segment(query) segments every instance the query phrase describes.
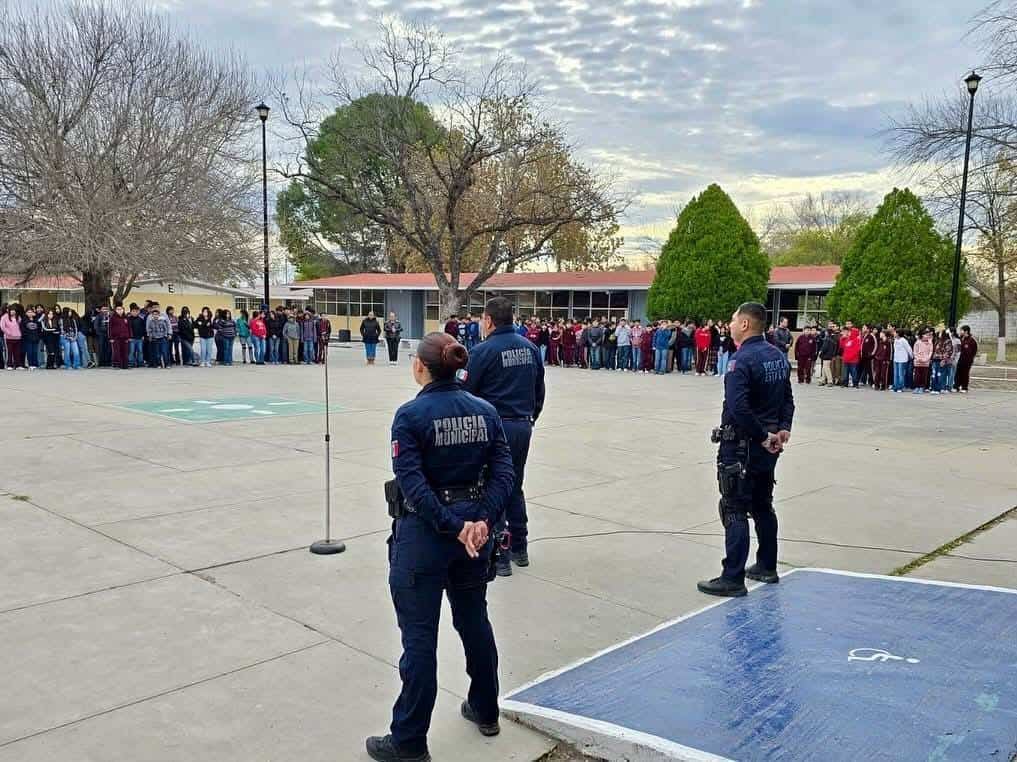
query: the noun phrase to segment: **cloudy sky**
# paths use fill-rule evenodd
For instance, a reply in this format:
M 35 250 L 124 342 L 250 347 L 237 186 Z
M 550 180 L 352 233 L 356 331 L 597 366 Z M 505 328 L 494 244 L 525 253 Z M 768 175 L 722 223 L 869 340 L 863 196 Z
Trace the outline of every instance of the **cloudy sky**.
M 352 54 L 355 44 L 370 40 L 383 13 L 436 25 L 478 66 L 500 51 L 521 63 L 538 79 L 549 107 L 565 122 L 588 162 L 616 171 L 640 196 L 624 222 L 630 243 L 642 236 L 666 237 L 676 208 L 711 181 L 721 183 L 751 220 L 761 219 L 772 205 L 809 191 L 858 190 L 880 197 L 893 183 L 877 133 L 905 103 L 952 89 L 980 57 L 974 41 L 964 36 L 984 0 L 691 0 L 180 0 L 163 0 L 157 3 L 204 42 L 236 47 L 254 63 L 275 69 L 322 62 L 339 48 Z

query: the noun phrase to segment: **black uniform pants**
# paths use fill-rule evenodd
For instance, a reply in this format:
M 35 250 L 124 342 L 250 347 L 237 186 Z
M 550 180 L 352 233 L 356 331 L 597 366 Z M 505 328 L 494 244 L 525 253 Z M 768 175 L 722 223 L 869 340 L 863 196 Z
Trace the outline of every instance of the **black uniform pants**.
M 399 748 L 418 755 L 427 751 L 427 735 L 437 694 L 437 647 L 442 594 L 448 595 L 454 626 L 462 641 L 470 683 L 468 702 L 483 723 L 493 723 L 498 717 L 498 656 L 492 628 L 488 618 L 486 596 L 488 566 L 493 543 L 489 542 L 478 559 L 470 559 L 456 538 L 437 534 L 433 528 L 414 515 L 395 521 L 391 540 L 389 585 L 401 634 L 403 651 L 399 664 L 402 689 L 394 706 L 390 732 Z
M 386 341 L 388 352 L 389 362 L 397 362 L 400 339 L 390 337 L 386 337 Z
M 506 517 L 495 526 L 497 531 L 504 529 L 506 522 L 511 535 L 511 551 L 520 552 L 527 549 L 528 521 L 523 486 L 525 468 L 532 434 L 532 423 L 527 419 L 502 419 L 503 427 L 511 454 L 515 473 L 514 488 L 506 508 Z
M 777 544 L 778 522 L 773 506 L 774 470 L 770 468 L 759 471 L 749 471 L 742 481 L 742 488 L 731 495 L 722 498 L 726 556 L 723 561 L 722 578 L 737 583 L 743 582 L 746 563 L 749 555 L 750 543 L 748 516 L 753 517 L 758 545 L 756 559 L 758 564 L 768 571 L 775 571 L 777 563 Z

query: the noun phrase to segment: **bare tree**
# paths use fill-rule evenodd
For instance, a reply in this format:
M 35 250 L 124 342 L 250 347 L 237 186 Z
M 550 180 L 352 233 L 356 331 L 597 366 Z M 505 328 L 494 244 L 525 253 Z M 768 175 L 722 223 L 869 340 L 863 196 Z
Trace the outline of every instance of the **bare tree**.
M 248 163 L 254 94 L 248 68 L 235 54 L 210 54 L 177 35 L 165 19 L 127 2 L 76 1 L 43 11 L 6 7 L 0 14 L 0 226 L 5 238 L 0 254 L 0 267 L 28 277 L 41 272 L 78 275 L 89 307 L 126 297 L 139 274 L 219 280 L 248 273 L 252 266 L 251 227 L 257 177 Z
M 869 217 L 871 205 L 863 193 L 850 191 L 834 191 L 815 195 L 811 193 L 776 208 L 764 218 L 759 233 L 761 242 L 767 253 L 779 260 L 787 258 L 786 264 L 838 264 L 849 247 L 858 228 Z
M 501 59 L 479 77 L 467 77 L 455 69 L 456 54 L 435 30 L 388 21 L 381 25 L 379 44 L 361 51 L 366 78 L 354 80 L 338 59 L 333 66 L 331 99 L 342 107 L 380 93 L 372 124 L 343 136 L 355 150 L 344 152 L 350 156 L 378 156 L 381 161 L 367 165 L 356 159 L 325 167 L 307 150 L 296 167 L 283 169 L 284 176 L 317 184 L 354 212 L 384 227 L 423 260 L 435 277 L 444 315 L 457 313 L 460 303 L 498 271 L 549 255 L 551 240 L 570 225 L 595 226 L 614 221 L 629 200 L 614 191 L 611 183 L 577 161 L 562 129 L 543 118 L 535 107 L 533 87 Z M 301 88 L 299 104 L 286 103 L 287 118 L 309 145 L 314 140 L 320 113 Z M 442 129 L 429 131 L 414 111 L 425 103 Z M 462 282 L 467 266 L 477 272 L 468 284 Z
M 977 235 L 976 243 L 965 250 L 968 284 L 996 310 L 998 323 L 997 344 L 997 359 L 1005 361 L 1007 332 L 1007 313 L 1014 300 L 1014 286 L 1017 281 L 1017 157 L 982 142 L 974 147 L 967 190 L 965 212 L 965 231 L 974 231 Z M 933 214 L 944 221 L 944 226 L 955 227 L 959 208 L 961 178 L 954 167 L 940 168 L 927 178 L 923 195 Z

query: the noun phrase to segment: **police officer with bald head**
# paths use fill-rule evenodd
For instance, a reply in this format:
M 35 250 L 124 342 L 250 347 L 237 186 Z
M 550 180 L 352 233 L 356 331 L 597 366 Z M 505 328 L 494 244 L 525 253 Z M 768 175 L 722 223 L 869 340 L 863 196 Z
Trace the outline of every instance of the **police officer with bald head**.
M 511 558 L 506 553 L 498 557 L 498 576 L 511 576 L 513 562 L 522 568 L 529 565 L 527 546 L 527 517 L 523 487 L 524 471 L 529 449 L 533 426 L 541 414 L 545 399 L 544 370 L 539 349 L 524 336 L 518 334 L 514 328 L 512 303 L 506 297 L 495 297 L 487 302 L 481 323 L 486 339 L 471 350 L 465 386 L 468 391 L 492 404 L 499 414 L 511 452 L 515 476 L 515 485 L 507 507 L 507 521 L 498 522 L 495 528 L 497 533 L 507 525 L 510 536 Z
M 784 352 L 765 340 L 766 310 L 760 303 L 748 302 L 741 305 L 732 316 L 730 330 L 738 349 L 730 361 L 724 380 L 725 390 L 721 426 L 714 430 L 712 440 L 719 444 L 717 463 L 721 497 L 719 509 L 725 532 L 726 553 L 720 577 L 698 583 L 698 589 L 705 594 L 730 597 L 746 595 L 745 577 L 768 583 L 777 583 L 777 519 L 773 507 L 774 474 L 778 457 L 789 439 L 795 409 L 790 380 L 790 365 Z M 746 570 L 750 544 L 748 522 L 749 515 L 754 521 L 758 543 L 756 563 Z

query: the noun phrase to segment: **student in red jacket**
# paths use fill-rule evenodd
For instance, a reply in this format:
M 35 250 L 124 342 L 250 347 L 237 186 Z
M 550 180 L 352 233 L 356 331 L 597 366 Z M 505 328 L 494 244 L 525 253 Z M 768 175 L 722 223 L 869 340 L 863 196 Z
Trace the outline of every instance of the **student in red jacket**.
M 131 329 L 127 315 L 122 304 L 116 306 L 114 312 L 110 317 L 108 336 L 111 345 L 112 361 L 112 367 L 124 369 L 128 369 L 128 342 L 131 337 Z
M 548 364 L 554 366 L 560 365 L 560 356 L 563 331 L 561 324 L 556 322 L 550 327 L 548 339 L 549 343 L 548 356 Z
M 978 351 L 978 344 L 971 334 L 970 326 L 965 325 L 960 328 L 960 341 L 959 358 L 957 362 L 956 387 L 960 393 L 967 393 L 970 379 L 970 371 Z
M 813 372 L 813 368 L 818 348 L 816 335 L 812 326 L 806 326 L 803 333 L 799 335 L 794 344 L 794 354 L 797 366 L 797 376 L 799 384 L 805 383 L 810 385 Z
M 861 338 L 859 330 L 853 327 L 849 321 L 845 325 L 845 329 L 840 341 L 840 346 L 843 365 L 842 385 L 857 388 L 859 377 L 859 366 L 861 359 Z
M 894 339 L 885 331 L 880 331 L 872 358 L 872 371 L 873 387 L 877 390 L 887 390 L 890 379 L 890 370 L 892 362 Z
M 705 375 L 710 347 L 712 338 L 710 328 L 704 325 L 696 329 L 694 336 L 696 353 L 696 375 L 701 376 Z
M 565 367 L 570 367 L 575 365 L 576 337 L 573 321 L 570 319 L 563 329 L 561 338 L 563 350 L 563 363 Z
M 874 386 L 874 376 L 873 359 L 878 341 L 878 337 L 867 324 L 863 324 L 861 334 L 861 357 L 859 369 L 859 384 L 864 385 L 869 384 Z

